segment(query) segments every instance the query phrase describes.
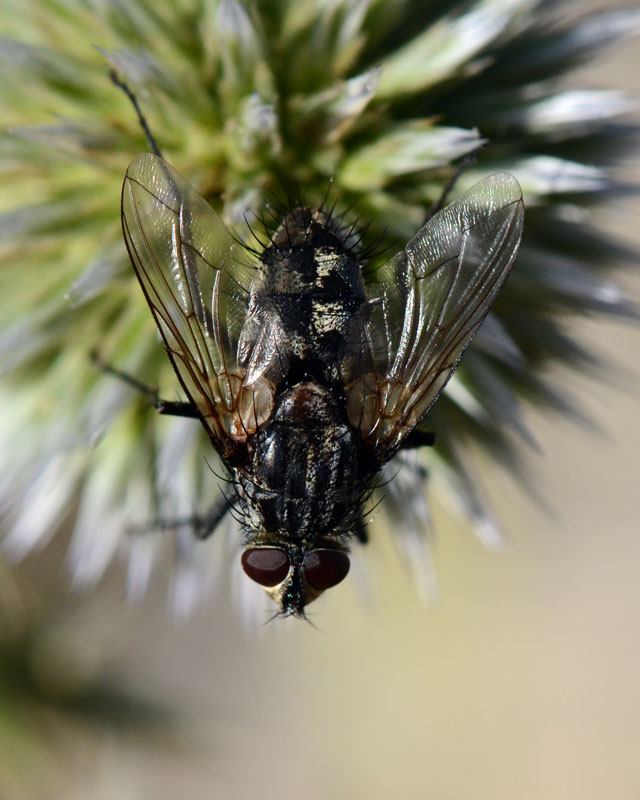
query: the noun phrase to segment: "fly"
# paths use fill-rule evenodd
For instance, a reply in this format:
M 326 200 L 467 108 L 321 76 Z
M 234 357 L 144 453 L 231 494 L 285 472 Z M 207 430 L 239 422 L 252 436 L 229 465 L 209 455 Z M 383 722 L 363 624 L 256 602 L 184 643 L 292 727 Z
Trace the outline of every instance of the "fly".
M 214 507 L 199 533 L 208 536 L 232 505 L 243 521 L 244 551 L 240 559 L 245 573 L 271 595 L 281 614 L 302 616 L 309 602 L 347 577 L 351 540 L 367 541 L 362 507 L 381 468 L 401 449 L 431 442 L 417 427 L 439 395 L 506 281 L 520 244 L 524 212 L 521 190 L 513 175 L 492 174 L 431 218 L 406 245 L 364 284 L 358 249 L 349 231 L 325 211 L 301 207 L 287 213 L 254 266 L 247 263 L 247 254 L 201 195 L 158 154 L 137 155 L 127 170 L 122 192 L 122 225 L 131 261 L 188 402 L 158 405 L 161 411 L 199 417 L 230 476 L 233 495 Z

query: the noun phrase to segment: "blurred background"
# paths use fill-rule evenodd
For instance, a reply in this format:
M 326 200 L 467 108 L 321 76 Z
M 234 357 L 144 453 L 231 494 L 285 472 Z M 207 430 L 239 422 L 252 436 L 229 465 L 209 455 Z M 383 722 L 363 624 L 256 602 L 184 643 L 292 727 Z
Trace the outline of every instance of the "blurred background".
M 591 431 L 529 410 L 527 420 L 542 449 L 530 453 L 531 481 L 545 503 L 531 499 L 493 469 L 483 477 L 508 533 L 505 550 L 489 553 L 446 508 L 435 507 L 435 558 L 441 599 L 425 610 L 384 534 L 385 518 L 378 517 L 369 554 L 373 591 L 364 600 L 352 580 L 329 592 L 309 613 L 315 625 L 279 623 L 256 629 L 243 627 L 224 590 L 195 618 L 177 624 L 166 613 L 166 587 L 158 580 L 140 606 L 122 603 L 122 576 L 115 567 L 91 594 L 72 593 L 64 564 L 66 544 L 62 537 L 2 576 L 0 585 L 15 613 L 3 621 L 0 645 L 7 653 L 0 682 L 0 796 L 4 800 L 130 798 L 247 798 L 260 794 L 282 798 L 463 798 L 502 800 L 630 799 L 640 797 L 640 630 L 640 543 L 637 505 L 640 471 L 638 364 L 640 329 L 636 326 L 585 319 L 575 323 L 577 336 L 608 364 L 623 366 L 623 375 L 610 369 L 587 378 L 562 371 L 557 375 L 600 429 Z M 595 70 L 580 70 L 580 84 L 638 90 L 637 41 L 608 52 Z M 597 222 L 640 244 L 638 200 L 622 200 L 599 215 Z M 640 297 L 640 280 L 623 277 L 632 296 Z

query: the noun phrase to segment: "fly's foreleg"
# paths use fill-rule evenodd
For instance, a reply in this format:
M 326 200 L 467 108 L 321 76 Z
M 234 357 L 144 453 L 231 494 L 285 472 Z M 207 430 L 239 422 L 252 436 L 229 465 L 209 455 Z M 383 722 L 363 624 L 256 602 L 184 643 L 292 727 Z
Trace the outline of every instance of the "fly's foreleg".
M 203 540 L 213 534 L 226 515 L 234 505 L 236 498 L 229 498 L 224 494 L 219 497 L 205 516 L 195 516 L 177 519 L 156 519 L 142 525 L 129 528 L 128 533 L 138 535 L 158 531 L 166 531 L 189 526 L 193 529 L 196 537 Z
M 369 538 L 366 523 L 361 513 L 356 524 L 353 532 L 357 540 L 362 544 L 366 544 L 369 540 Z
M 199 525 L 195 528 L 196 536 L 203 540 L 209 537 L 233 507 L 235 502 L 235 498 L 230 498 L 222 494 L 217 500 L 204 518 L 200 520 Z

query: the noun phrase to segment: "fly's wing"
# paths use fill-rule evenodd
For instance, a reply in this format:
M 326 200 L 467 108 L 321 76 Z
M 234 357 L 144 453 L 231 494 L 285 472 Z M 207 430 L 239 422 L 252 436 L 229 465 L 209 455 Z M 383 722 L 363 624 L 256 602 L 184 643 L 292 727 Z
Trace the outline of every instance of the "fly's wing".
M 441 392 L 504 284 L 516 256 L 522 233 L 524 210 L 521 189 L 513 176 L 503 173 L 491 176 L 475 185 L 463 196 L 430 219 L 405 248 L 380 270 L 369 288 L 370 315 L 369 334 L 376 374 L 365 374 L 347 388 L 349 418 L 384 462 L 426 413 Z
M 249 290 L 254 270 L 243 261 L 244 251 L 234 240 L 216 213 L 186 180 L 162 159 L 152 154 L 141 154 L 132 161 L 125 176 L 122 193 L 122 221 L 125 240 L 133 266 L 177 374 L 189 398 L 198 408 L 210 433 L 224 455 L 231 439 L 242 440 L 269 417 L 273 404 L 272 389 L 266 380 L 259 378 L 250 386 L 245 382 L 246 372 L 237 365 L 237 345 L 246 319 Z

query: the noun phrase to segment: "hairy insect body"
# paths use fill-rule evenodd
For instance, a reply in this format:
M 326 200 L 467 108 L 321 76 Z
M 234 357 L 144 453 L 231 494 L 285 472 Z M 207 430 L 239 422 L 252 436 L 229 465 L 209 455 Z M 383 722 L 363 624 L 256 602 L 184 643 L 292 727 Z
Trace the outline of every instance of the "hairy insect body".
M 430 219 L 400 252 L 376 270 L 373 281 L 365 286 L 361 271 L 357 238 L 323 210 L 295 209 L 278 226 L 255 266 L 209 205 L 183 177 L 158 155 L 142 154 L 128 167 L 122 194 L 123 231 L 130 258 L 188 402 L 159 404 L 161 410 L 200 418 L 232 479 L 233 492 L 225 500 L 241 514 L 246 540 L 241 562 L 247 575 L 267 590 L 284 614 L 303 616 L 305 607 L 322 592 L 342 581 L 349 571 L 348 551 L 353 538 L 366 542 L 362 503 L 372 489 L 376 473 L 399 449 L 429 443 L 416 427 L 439 395 L 504 284 L 516 256 L 522 232 L 524 202 L 516 179 L 505 173 L 488 177 Z M 211 533 L 225 512 L 217 503 L 207 517 L 204 533 Z
M 271 421 L 254 437 L 252 458 L 248 471 L 238 471 L 237 475 L 250 515 L 251 538 L 254 543 L 280 545 L 289 543 L 312 550 L 320 546 L 344 546 L 348 535 L 355 527 L 361 513 L 360 501 L 363 483 L 371 471 L 372 462 L 364 463 L 359 435 L 348 425 L 342 405 L 336 401 L 329 389 L 314 381 L 304 381 L 284 390 L 276 400 L 276 409 Z
M 241 337 L 241 348 L 257 340 L 257 331 L 275 334 L 261 346 L 271 349 L 271 357 L 253 347 L 252 359 L 264 365 L 265 375 L 277 383 L 272 417 L 251 440 L 248 469 L 236 470 L 240 501 L 248 520 L 248 543 L 253 547 L 284 549 L 295 566 L 284 587 L 276 587 L 275 596 L 281 605 L 299 610 L 317 594 L 300 573 L 308 553 L 327 551 L 323 558 L 335 558 L 347 553 L 349 537 L 360 525 L 362 493 L 379 466 L 347 418 L 343 375 L 352 357 L 354 336 L 363 336 L 368 303 L 359 265 L 345 247 L 344 235 L 323 212 L 300 208 L 290 213 L 281 224 L 261 257 L 260 272 L 252 287 L 247 326 Z
M 261 258 L 260 275 L 252 285 L 247 325 L 241 338 L 240 354 L 252 350 L 252 360 L 260 363 L 271 362 L 266 371 L 267 376 L 290 386 L 305 378 L 314 380 L 336 392 L 343 393 L 344 375 L 353 360 L 352 343 L 364 335 L 367 313 L 367 300 L 359 264 L 345 246 L 345 235 L 323 211 L 300 208 L 293 211 L 283 220 Z M 270 348 L 272 354 L 266 359 L 262 348 Z M 262 347 L 254 346 L 259 337 L 264 341 Z
M 349 567 L 347 554 L 350 535 L 356 530 L 362 515 L 361 498 L 369 469 L 363 464 L 359 435 L 348 425 L 343 408 L 330 389 L 316 381 L 303 381 L 280 391 L 276 398 L 274 416 L 250 441 L 251 454 L 247 469 L 235 470 L 239 503 L 245 515 L 246 547 L 242 562 L 246 572 L 255 579 L 250 559 L 269 559 L 274 554 L 286 554 L 282 573 L 270 571 L 262 583 L 284 613 L 302 614 L 305 606 L 325 589 L 344 579 Z M 317 561 L 315 582 L 309 565 L 310 559 Z

